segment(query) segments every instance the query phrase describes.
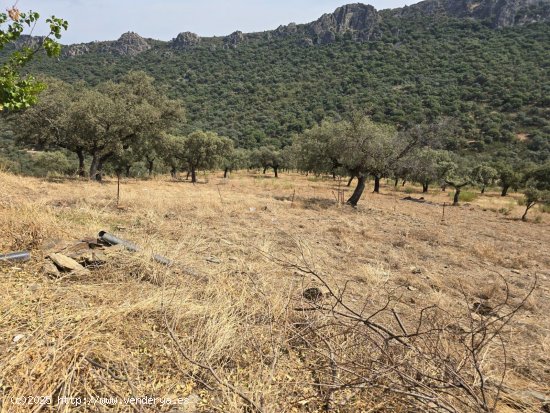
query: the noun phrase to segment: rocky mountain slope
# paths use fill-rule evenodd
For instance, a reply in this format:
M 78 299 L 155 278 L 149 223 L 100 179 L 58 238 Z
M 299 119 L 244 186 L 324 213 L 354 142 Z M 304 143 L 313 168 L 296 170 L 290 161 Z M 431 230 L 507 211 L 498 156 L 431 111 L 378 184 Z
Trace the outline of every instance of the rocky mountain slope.
M 184 31 L 170 41 L 147 40 L 134 33 L 127 33 L 115 41 L 66 46 L 63 58 L 36 60 L 29 69 L 70 82 L 83 81 L 91 85 L 117 78 L 130 71 L 141 70 L 154 77 L 170 96 L 182 100 L 187 112 L 187 123 L 182 133 L 198 129 L 211 130 L 235 140 L 239 146 L 249 148 L 265 145 L 285 146 L 293 136 L 323 120 L 341 117 L 351 110 L 366 110 L 373 120 L 402 127 L 412 123 L 431 122 L 446 116 L 456 121 L 465 142 L 475 142 L 477 151 L 516 153 L 520 144 L 530 151 L 525 156 L 532 160 L 550 158 L 550 55 L 547 48 L 550 43 L 550 0 L 432 0 L 428 0 L 412 6 L 382 11 L 360 3 L 346 5 L 307 24 L 289 24 L 270 31 L 255 33 L 235 32 L 227 36 L 203 37 Z M 453 150 L 459 147 L 454 143 L 448 148 Z
M 342 36 L 358 41 L 368 41 L 382 36 L 381 23 L 385 20 L 393 18 L 408 19 L 419 16 L 429 16 L 435 18 L 466 18 L 482 21 L 493 28 L 502 28 L 538 22 L 550 21 L 550 0 L 426 0 L 414 5 L 396 9 L 378 11 L 373 6 L 360 3 L 349 4 L 338 8 L 332 13 L 325 14 L 315 21 L 307 24 L 299 24 L 291 23 L 271 31 L 247 34 L 237 31 L 225 37 L 203 38 L 192 32 L 182 32 L 169 42 L 163 42 L 143 38 L 134 32 L 125 33 L 116 41 L 99 42 L 71 45 L 64 48 L 63 56 L 72 57 L 88 53 L 107 53 L 115 55 L 123 55 L 134 56 L 151 49 L 156 45 L 167 44 L 174 50 L 188 50 L 192 48 L 203 46 L 211 48 L 236 48 L 239 44 L 256 40 L 271 40 L 275 38 L 296 37 L 299 45 L 306 46 L 332 43 Z

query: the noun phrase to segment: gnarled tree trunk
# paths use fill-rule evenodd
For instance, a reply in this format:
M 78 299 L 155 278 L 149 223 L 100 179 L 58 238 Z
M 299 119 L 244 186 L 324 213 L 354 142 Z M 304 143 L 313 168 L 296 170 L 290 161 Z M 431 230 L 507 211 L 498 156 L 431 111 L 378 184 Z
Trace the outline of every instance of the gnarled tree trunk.
M 503 197 L 507 196 L 507 192 L 508 192 L 510 186 L 508 185 L 504 185 L 502 189 L 501 196 Z
M 98 172 L 99 162 L 99 156 L 96 154 L 92 154 L 92 160 L 90 166 L 89 175 L 89 179 L 92 180 L 96 180 L 96 176 Z
M 79 161 L 78 176 L 83 177 L 85 176 L 85 158 L 84 153 L 82 149 L 78 149 L 76 152 Z
M 348 199 L 347 204 L 351 205 L 351 206 L 355 207 L 359 201 L 363 193 L 365 188 L 366 178 L 365 176 L 359 175 L 358 178 L 358 182 L 356 187 L 351 197 Z
M 428 182 L 424 182 L 423 185 L 423 193 L 428 193 L 429 188 L 429 184 Z
M 374 183 L 374 188 L 373 192 L 375 193 L 379 193 L 380 191 L 380 176 L 376 175 L 374 177 L 375 182 Z

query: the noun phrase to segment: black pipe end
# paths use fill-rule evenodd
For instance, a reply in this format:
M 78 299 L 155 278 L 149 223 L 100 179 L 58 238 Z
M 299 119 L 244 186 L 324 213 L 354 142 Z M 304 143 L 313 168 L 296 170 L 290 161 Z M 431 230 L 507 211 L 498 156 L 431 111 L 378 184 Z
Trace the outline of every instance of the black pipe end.
M 101 238 L 108 232 L 104 231 L 101 231 L 98 233 L 98 237 Z

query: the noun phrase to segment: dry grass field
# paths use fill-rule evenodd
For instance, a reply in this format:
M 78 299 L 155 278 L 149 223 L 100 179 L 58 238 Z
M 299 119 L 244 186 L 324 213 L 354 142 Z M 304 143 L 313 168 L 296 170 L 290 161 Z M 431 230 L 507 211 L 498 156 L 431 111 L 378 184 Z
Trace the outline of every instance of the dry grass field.
M 419 188 L 384 186 L 379 196 L 366 191 L 357 209 L 337 205 L 338 181 L 283 173 L 279 179 L 241 172 L 225 180 L 217 173 L 197 185 L 161 177 L 147 181 L 123 181 L 120 205 L 116 206 L 116 182 L 94 183 L 76 180 L 60 182 L 19 177 L 0 172 L 0 252 L 32 250 L 30 263 L 0 263 L 0 395 L 2 412 L 316 412 L 454 411 L 477 411 L 471 399 L 500 399 L 497 412 L 547 412 L 550 408 L 550 216 L 534 208 L 527 223 L 519 220 L 524 209 L 517 205 L 518 193 L 502 199 L 493 191 L 458 207 L 441 208 L 452 199 L 434 188 L 422 203 L 403 200 L 404 196 L 420 197 Z M 113 250 L 103 266 L 54 278 L 45 274 L 46 255 L 95 235 L 103 229 L 144 247 L 140 254 Z M 462 347 L 468 325 L 483 326 L 488 334 L 501 322 L 498 339 L 484 347 L 477 365 L 483 373 L 483 382 Z M 405 345 L 394 334 L 382 341 L 368 328 L 372 320 L 392 331 L 413 332 L 421 319 L 439 333 L 409 338 Z M 453 389 L 442 386 L 437 399 L 416 394 L 434 394 L 432 374 L 454 383 Z M 438 357 L 472 380 L 467 385 L 439 367 Z M 147 258 L 152 250 L 175 261 L 171 268 L 157 264 Z M 304 291 L 317 286 L 324 297 L 304 297 Z M 39 404 L 29 396 L 52 396 L 52 404 Z M 122 402 L 127 397 L 156 398 L 153 402 Z M 471 310 L 481 303 L 490 309 L 486 313 Z

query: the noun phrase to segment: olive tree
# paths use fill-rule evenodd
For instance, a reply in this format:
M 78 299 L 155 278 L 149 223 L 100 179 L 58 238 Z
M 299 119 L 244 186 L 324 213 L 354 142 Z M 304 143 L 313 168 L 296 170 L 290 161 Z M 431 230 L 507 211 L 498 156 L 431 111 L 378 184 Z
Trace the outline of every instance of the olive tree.
M 352 116 L 351 120 L 336 122 L 325 122 L 296 137 L 294 143 L 297 153 L 298 164 L 305 170 L 310 170 L 318 172 L 333 172 L 338 169 L 344 169 L 351 177 L 357 177 L 357 185 L 352 195 L 347 202 L 350 206 L 356 206 L 365 188 L 367 176 L 372 175 L 375 179 L 375 193 L 379 190 L 380 179 L 390 173 L 392 166 L 420 143 L 419 136 L 407 135 L 399 135 L 392 126 L 376 123 L 364 116 Z
M 458 206 L 460 198 L 461 190 L 466 186 L 471 184 L 471 169 L 463 162 L 449 162 L 445 161 L 438 164 L 442 171 L 444 184 L 451 186 L 455 191 L 453 199 L 453 206 Z
M 412 180 L 421 184 L 423 188 L 423 193 L 427 193 L 431 184 L 436 182 L 440 183 L 445 176 L 448 168 L 452 166 L 452 162 L 450 153 L 444 150 L 438 150 L 426 147 L 414 151 L 404 158 L 397 164 L 400 170 L 406 168 L 407 176 Z
M 487 186 L 494 182 L 498 175 L 498 173 L 496 169 L 486 164 L 478 164 L 472 171 L 472 182 L 480 186 L 481 188 L 481 194 L 484 194 Z
M 228 174 L 236 170 L 240 169 L 245 168 L 249 165 L 250 159 L 250 153 L 248 150 L 239 148 L 240 149 L 236 149 L 230 148 L 227 154 L 223 157 L 221 165 L 224 171 L 224 178 L 227 178 Z
M 27 125 L 23 133 L 25 142 L 47 142 L 76 152 L 83 166 L 85 153 L 91 157 L 91 161 L 89 173 L 90 179 L 101 179 L 101 172 L 104 164 L 111 156 L 122 160 L 124 151 L 131 147 L 136 154 L 141 146 L 146 146 L 156 137 L 174 128 L 184 120 L 184 113 L 180 102 L 168 99 L 163 92 L 155 86 L 152 78 L 142 72 L 130 72 L 118 82 L 105 82 L 90 90 L 80 85 L 72 87 L 58 85 L 44 101 L 25 113 L 22 120 Z
M 76 154 L 79 160 L 78 175 L 84 176 L 86 138 L 79 129 L 80 125 L 69 117 L 70 110 L 79 100 L 82 95 L 83 84 L 71 85 L 55 79 L 47 79 L 48 87 L 41 95 L 40 101 L 35 105 L 10 117 L 10 122 L 13 124 L 17 139 L 22 143 L 39 147 L 40 149 L 61 148 L 68 150 Z
M 183 140 L 181 152 L 181 161 L 185 163 L 189 169 L 193 184 L 197 181 L 195 172 L 199 169 L 211 169 L 216 167 L 222 162 L 224 158 L 233 149 L 233 143 L 231 139 L 219 136 L 214 132 L 195 131 L 189 135 Z
M 278 171 L 282 164 L 283 158 L 282 160 L 281 151 L 277 149 L 273 146 L 264 146 L 260 148 L 253 150 L 251 154 L 251 160 L 254 165 L 255 166 L 263 168 L 264 175 L 268 169 L 272 168 L 274 171 L 275 178 L 278 178 Z
M 550 204 L 550 163 L 533 169 L 525 173 L 524 184 L 525 188 L 523 192 L 525 197 L 526 209 L 521 219 L 526 222 L 528 212 L 535 204 L 539 203 L 546 204 Z
M 506 196 L 510 188 L 516 189 L 518 188 L 522 178 L 521 172 L 516 168 L 507 162 L 502 161 L 495 164 L 495 168 L 497 172 L 497 176 L 499 184 L 502 187 L 501 196 Z

